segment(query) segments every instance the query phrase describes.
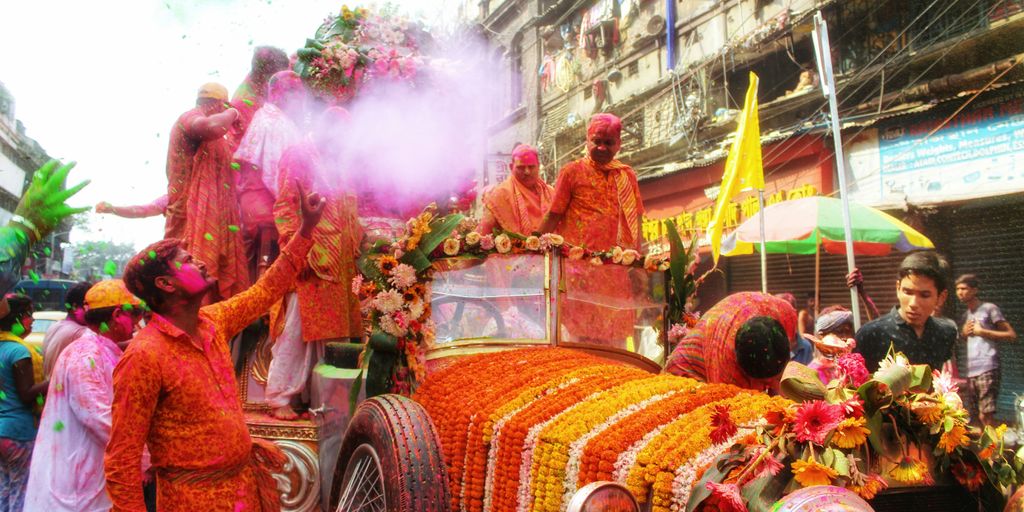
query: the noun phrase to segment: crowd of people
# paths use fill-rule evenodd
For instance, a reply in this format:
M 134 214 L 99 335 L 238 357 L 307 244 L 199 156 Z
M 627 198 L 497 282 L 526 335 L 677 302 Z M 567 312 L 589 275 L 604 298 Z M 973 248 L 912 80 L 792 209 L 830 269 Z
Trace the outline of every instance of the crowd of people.
M 250 438 L 239 398 L 231 341 L 248 326 L 265 318 L 274 345 L 265 396 L 273 416 L 289 421 L 326 342 L 360 340 L 364 334 L 359 304 L 350 287 L 364 233 L 357 176 L 339 166 L 348 116 L 344 109 L 315 100 L 279 49 L 260 47 L 249 75 L 230 99 L 226 87 L 211 82 L 199 88 L 195 107 L 181 114 L 172 127 L 167 160 L 167 194 L 143 206 L 99 204 L 95 211 L 129 217 L 166 216 L 164 237 L 136 254 L 125 267 L 123 278 L 76 285 L 67 294 L 67 318 L 48 330 L 41 355 L 27 346 L 21 336 L 31 330 L 33 303 L 26 297 L 10 293 L 0 305 L 0 510 L 182 510 L 279 510 L 279 495 L 271 474 L 284 466 L 283 455 L 270 443 Z M 958 337 L 966 341 L 966 389 L 975 419 L 991 423 L 1000 381 L 998 344 L 1015 340 L 1014 330 L 996 306 L 979 300 L 979 278 L 967 274 L 956 281 L 955 293 L 969 311 L 961 327 L 933 317 L 949 295 L 948 266 L 938 254 L 925 252 L 908 255 L 896 274 L 898 305 L 854 332 L 852 312 L 836 305 L 816 314 L 813 299 L 799 309 L 794 297 L 747 292 L 731 295 L 708 310 L 672 351 L 664 371 L 710 382 L 724 382 L 767 391 L 777 390 L 781 373 L 790 360 L 813 366 L 825 381 L 831 373 L 830 357 L 814 347 L 828 336 L 854 340 L 849 346 L 873 371 L 891 349 L 903 353 L 911 362 L 941 367 L 952 359 Z M 540 178 L 538 151 L 524 144 L 513 149 L 508 179 L 482 194 L 480 232 L 558 233 L 570 244 L 594 250 L 642 249 L 641 219 L 644 212 L 635 171 L 615 158 L 621 145 L 621 121 L 611 114 L 596 114 L 588 124 L 585 156 L 562 167 L 553 188 Z M 5 292 L 15 283 L 28 249 L 67 216 L 80 211 L 65 204 L 84 184 L 63 188 L 70 167 L 52 161 L 37 172 L 11 223 L 0 230 L 0 284 Z M 615 319 L 605 311 L 583 305 L 566 320 L 580 334 Z M 578 284 L 602 292 L 622 286 L 610 280 Z M 849 285 L 863 287 L 856 272 Z

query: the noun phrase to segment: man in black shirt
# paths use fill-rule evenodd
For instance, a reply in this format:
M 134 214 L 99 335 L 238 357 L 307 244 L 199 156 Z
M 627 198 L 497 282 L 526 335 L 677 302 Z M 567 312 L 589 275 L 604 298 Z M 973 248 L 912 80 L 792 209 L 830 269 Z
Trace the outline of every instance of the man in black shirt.
M 947 282 L 948 264 L 946 260 L 932 251 L 911 254 L 904 259 L 899 268 L 897 287 L 898 306 L 888 313 L 863 326 L 855 335 L 857 346 L 855 351 L 863 355 L 869 372 L 877 370 L 879 362 L 886 357 L 890 347 L 906 356 L 912 364 L 926 364 L 938 370 L 950 358 L 957 336 L 957 328 L 935 320 L 931 314 L 941 307 L 947 297 L 948 280 Z

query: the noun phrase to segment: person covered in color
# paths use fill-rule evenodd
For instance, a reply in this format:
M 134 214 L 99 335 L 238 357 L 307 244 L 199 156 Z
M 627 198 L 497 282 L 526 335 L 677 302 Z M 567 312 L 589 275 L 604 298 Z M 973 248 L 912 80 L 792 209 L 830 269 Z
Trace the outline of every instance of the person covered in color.
M 48 378 L 60 354 L 69 344 L 83 335 L 88 329 L 85 319 L 85 301 L 86 293 L 93 284 L 88 282 L 79 282 L 69 288 L 65 296 L 65 307 L 67 311 L 67 317 L 50 326 L 45 335 L 42 343 L 43 359 L 43 377 Z
M 268 96 L 269 82 L 276 73 L 290 68 L 288 57 L 284 51 L 278 48 L 270 46 L 259 46 L 255 48 L 251 63 L 251 69 L 243 81 L 236 89 L 231 99 L 231 106 L 239 111 L 238 133 L 236 138 L 241 138 L 248 128 L 255 115 L 262 107 Z
M 95 212 L 101 214 L 112 214 L 124 218 L 144 218 L 153 217 L 159 215 L 166 215 L 168 204 L 168 196 L 165 194 L 146 204 L 137 205 L 117 206 L 105 201 L 98 202 L 95 207 Z
M 120 278 L 98 282 L 90 288 L 84 299 L 86 309 L 84 319 L 88 326 L 85 332 L 63 351 L 53 368 L 48 396 L 42 416 L 30 467 L 26 509 L 52 512 L 105 511 L 112 507 L 107 495 L 103 467 L 103 454 L 110 436 L 113 395 L 113 370 L 123 353 L 118 344 L 130 340 L 143 312 L 140 301 L 127 290 Z
M 988 302 L 982 302 L 978 296 L 978 292 L 981 286 L 980 280 L 975 274 L 965 274 L 957 278 L 955 291 L 958 298 L 966 307 L 961 333 L 967 345 L 966 349 L 967 404 L 971 417 L 986 425 L 993 425 L 1001 378 L 1001 372 L 997 346 L 1016 341 L 1017 335 L 998 306 Z
M 33 306 L 30 298 L 20 294 L 8 294 L 5 299 L 9 311 L 0 319 L 0 511 L 22 511 L 29 474 L 29 466 L 37 431 L 35 421 L 34 408 L 40 403 L 47 383 L 36 381 L 33 375 L 32 351 L 20 337 L 31 331 Z
M 114 370 L 111 433 L 104 460 L 107 490 L 115 511 L 139 511 L 144 509 L 140 463 L 144 449 L 148 444 L 157 483 L 157 509 L 166 512 L 205 511 L 222 512 L 278 510 L 280 495 L 271 473 L 282 469 L 285 456 L 270 443 L 249 438 L 227 341 L 261 315 L 291 287 L 299 271 L 305 268 L 314 226 L 319 222 L 324 205 L 318 194 L 308 194 L 301 200 L 301 227 L 263 278 L 243 293 L 203 308 L 203 297 L 216 286 L 215 278 L 176 240 L 164 240 L 151 245 L 129 260 L 124 277 L 128 290 L 144 301 L 153 310 L 152 320 L 135 336 Z
M 181 117 L 181 125 L 191 127 L 190 131 L 183 132 L 195 149 L 193 166 L 188 177 L 184 182 L 185 196 L 177 201 L 170 195 L 167 222 L 171 224 L 174 207 L 182 201 L 188 202 L 184 228 L 180 236 L 186 249 L 194 256 L 208 265 L 208 270 L 218 285 L 209 299 L 214 302 L 234 296 L 248 287 L 249 279 L 243 243 L 239 234 L 240 216 L 236 193 L 236 179 L 232 164 L 233 146 L 225 135 L 239 114 L 233 108 L 225 108 L 227 90 L 219 84 L 207 84 L 200 91 L 199 106 Z M 174 238 L 171 233 L 166 233 L 165 238 Z
M 351 291 L 352 280 L 356 274 L 356 260 L 362 233 L 357 214 L 356 198 L 345 185 L 348 181 L 339 174 L 338 162 L 348 116 L 344 110 L 332 106 L 321 114 L 310 140 L 288 148 L 280 160 L 279 195 L 274 212 L 282 246 L 294 237 L 300 226 L 301 218 L 293 205 L 304 189 L 317 192 L 326 200 L 321 221 L 312 232 L 313 246 L 308 255 L 308 270 L 303 272 L 296 281 L 294 292 L 285 295 L 284 306 L 273 319 L 271 330 L 275 337 L 267 380 L 266 400 L 274 416 L 283 419 L 293 419 L 297 416 L 290 406 L 292 399 L 303 391 L 314 366 L 322 356 L 325 342 L 358 338 L 362 336 L 361 315 L 358 298 Z
M 277 251 L 277 237 L 273 210 L 278 191 L 278 164 L 284 151 L 301 140 L 300 127 L 305 115 L 306 93 L 300 77 L 292 71 L 280 71 L 271 77 L 267 89 L 266 100 L 255 114 L 234 155 L 234 159 L 238 166 L 238 201 L 241 217 L 243 239 L 248 257 L 250 278 L 254 280 L 269 266 L 272 258 Z
M 793 307 L 787 302 L 774 296 L 753 292 L 741 292 L 726 297 L 706 312 L 697 323 L 677 345 L 667 362 L 665 372 L 710 383 L 725 383 L 756 390 L 777 390 L 781 373 L 790 359 L 789 342 L 796 334 L 797 315 Z
M 193 174 L 193 169 L 200 146 L 204 141 L 222 139 L 230 130 L 238 117 L 237 110 L 224 107 L 227 97 L 227 91 L 222 85 L 215 83 L 207 83 L 200 87 L 197 95 L 196 106 L 180 115 L 170 130 L 166 171 L 168 184 L 165 229 L 165 238 L 180 238 L 184 236 L 187 220 L 189 187 Z
M 643 240 L 641 233 L 641 218 L 644 211 L 635 172 L 631 167 L 615 159 L 621 145 L 621 120 L 612 114 L 603 113 L 592 116 L 587 132 L 587 157 L 569 163 L 560 170 L 555 186 L 551 206 L 539 230 L 543 233 L 553 232 L 562 235 L 567 243 L 584 247 L 593 251 L 606 251 L 618 246 L 624 249 L 639 249 Z
M 952 357 L 954 345 L 958 335 L 955 323 L 936 320 L 932 315 L 936 310 L 941 308 L 948 295 L 948 262 L 934 251 L 923 251 L 910 254 L 902 261 L 898 271 L 897 290 L 898 305 L 889 312 L 862 326 L 855 336 L 857 346 L 854 351 L 863 355 L 868 371 L 873 372 L 878 369 L 879 362 L 885 358 L 891 349 L 906 356 L 911 364 L 926 364 L 937 371 Z
M 520 144 L 514 148 L 510 165 L 510 175 L 505 181 L 484 193 L 482 199 L 483 207 L 482 218 L 477 230 L 483 234 L 491 233 L 495 228 L 519 234 L 528 235 L 539 229 L 544 215 L 549 209 L 555 189 L 539 178 L 539 160 L 537 150 L 531 146 Z

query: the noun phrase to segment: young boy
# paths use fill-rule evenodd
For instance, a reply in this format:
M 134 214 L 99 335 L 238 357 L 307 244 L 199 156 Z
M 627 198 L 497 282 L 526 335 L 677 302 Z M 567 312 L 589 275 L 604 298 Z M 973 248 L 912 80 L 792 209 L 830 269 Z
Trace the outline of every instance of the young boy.
M 932 313 L 942 306 L 948 295 L 947 284 L 948 263 L 939 255 L 930 251 L 912 253 L 904 259 L 898 271 L 897 294 L 899 305 L 888 313 L 864 325 L 856 334 L 857 345 L 855 352 L 862 354 L 869 372 L 877 370 L 879 362 L 885 358 L 891 346 L 906 356 L 912 364 L 926 364 L 935 369 L 940 369 L 945 362 L 950 359 L 957 334 L 955 327 L 939 322 L 932 317 Z
M 956 279 L 956 296 L 967 307 L 961 332 L 967 346 L 966 377 L 967 377 L 966 400 L 971 417 L 976 419 L 986 426 L 993 423 L 1001 377 L 996 343 L 1016 341 L 1016 333 L 997 306 L 991 303 L 983 302 L 978 298 L 980 282 L 975 274 L 965 274 Z

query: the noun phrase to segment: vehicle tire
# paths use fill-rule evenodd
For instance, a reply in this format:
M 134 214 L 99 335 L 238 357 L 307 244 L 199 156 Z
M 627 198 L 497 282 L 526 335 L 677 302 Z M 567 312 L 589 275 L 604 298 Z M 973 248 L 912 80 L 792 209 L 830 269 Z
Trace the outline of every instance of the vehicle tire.
M 334 471 L 333 488 L 331 492 L 331 510 L 337 512 L 447 512 L 450 508 L 449 482 L 436 431 L 426 411 L 413 400 L 397 395 L 387 394 L 371 398 L 360 404 L 346 431 Z

